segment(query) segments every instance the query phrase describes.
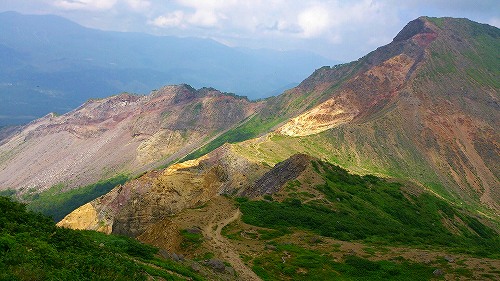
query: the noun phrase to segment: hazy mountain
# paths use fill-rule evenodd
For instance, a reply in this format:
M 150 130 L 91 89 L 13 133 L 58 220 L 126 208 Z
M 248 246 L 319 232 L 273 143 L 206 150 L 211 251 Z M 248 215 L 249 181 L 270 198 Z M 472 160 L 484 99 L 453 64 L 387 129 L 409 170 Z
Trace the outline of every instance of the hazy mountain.
M 332 61 L 310 53 L 299 51 L 282 52 L 270 50 L 254 50 L 239 48 L 231 48 L 209 39 L 166 37 L 161 37 L 137 33 L 108 32 L 86 28 L 60 17 L 48 15 L 23 15 L 13 12 L 0 13 L 0 100 L 0 125 L 24 123 L 51 112 L 64 113 L 76 107 L 90 98 L 100 98 L 122 92 L 147 93 L 164 85 L 186 83 L 198 88 L 203 87 L 214 87 L 223 91 L 247 96 L 251 99 L 267 97 L 289 85 L 295 85 L 313 70 L 324 65 L 332 65 Z

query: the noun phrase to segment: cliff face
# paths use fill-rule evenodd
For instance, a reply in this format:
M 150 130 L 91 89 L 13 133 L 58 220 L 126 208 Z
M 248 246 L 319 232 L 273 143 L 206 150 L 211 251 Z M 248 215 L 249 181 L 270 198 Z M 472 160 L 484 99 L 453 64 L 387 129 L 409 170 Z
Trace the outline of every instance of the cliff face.
M 81 186 L 118 173 L 137 173 L 171 161 L 184 155 L 254 113 L 261 105 L 236 96 L 226 95 L 212 89 L 197 90 L 185 85 L 165 87 L 146 96 L 123 94 L 100 100 L 91 100 L 72 112 L 61 116 L 48 115 L 25 126 L 21 131 L 6 138 L 0 148 L 0 186 L 23 191 L 30 189 L 41 190 L 62 182 L 69 187 Z

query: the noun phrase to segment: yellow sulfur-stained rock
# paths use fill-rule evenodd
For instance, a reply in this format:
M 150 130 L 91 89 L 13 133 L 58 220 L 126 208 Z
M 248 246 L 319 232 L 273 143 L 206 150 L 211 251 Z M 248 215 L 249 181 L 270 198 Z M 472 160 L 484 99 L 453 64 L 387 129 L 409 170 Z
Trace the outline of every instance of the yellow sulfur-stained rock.
M 98 231 L 103 232 L 109 234 L 111 233 L 111 226 L 99 224 L 96 209 L 89 202 L 75 210 L 64 218 L 64 219 L 57 223 L 57 226 L 66 228 L 77 229 L 89 229 Z

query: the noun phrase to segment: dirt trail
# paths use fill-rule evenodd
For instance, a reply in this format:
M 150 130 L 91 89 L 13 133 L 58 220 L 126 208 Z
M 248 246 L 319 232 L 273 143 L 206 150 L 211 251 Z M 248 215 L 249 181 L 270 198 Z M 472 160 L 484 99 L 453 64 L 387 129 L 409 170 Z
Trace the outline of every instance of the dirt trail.
M 211 222 L 203 229 L 204 235 L 211 240 L 213 246 L 220 251 L 221 254 L 220 257 L 225 260 L 228 261 L 239 275 L 239 278 L 246 281 L 261 280 L 250 268 L 248 268 L 240 258 L 239 254 L 230 246 L 230 242 L 224 237 L 221 235 L 221 231 L 225 226 L 238 219 L 241 215 L 240 209 L 237 209 L 232 216 L 224 220 L 220 221 L 216 221 L 216 217 L 212 217 Z

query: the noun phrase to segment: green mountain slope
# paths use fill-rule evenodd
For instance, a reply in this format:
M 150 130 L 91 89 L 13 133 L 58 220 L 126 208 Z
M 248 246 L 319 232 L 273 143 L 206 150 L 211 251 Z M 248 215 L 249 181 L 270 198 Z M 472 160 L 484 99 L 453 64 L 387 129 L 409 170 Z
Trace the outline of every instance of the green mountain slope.
M 282 185 L 279 190 L 265 192 L 263 197 L 259 196 L 251 200 L 239 197 L 238 204 L 242 214 L 241 223 L 227 226 L 226 235 L 234 243 L 252 243 L 256 240 L 272 246 L 249 259 L 249 265 L 265 280 L 312 280 L 316 278 L 338 280 L 414 280 L 416 273 L 422 281 L 432 279 L 435 268 L 444 266 L 436 256 L 435 260 L 420 253 L 420 258 L 387 259 L 387 253 L 402 247 L 408 252 L 426 249 L 427 253 L 445 252 L 444 256 L 461 256 L 464 260 L 473 256 L 495 263 L 500 257 L 498 232 L 464 211 L 409 183 L 403 183 L 370 175 L 362 176 L 354 175 L 339 167 L 304 155 L 297 155 L 285 161 L 291 166 L 308 163 L 296 177 Z M 478 278 L 483 272 L 461 262 L 462 269 L 449 267 L 445 270 L 447 277 Z M 339 247 L 338 241 L 351 241 L 346 245 L 363 244 L 354 252 L 346 252 Z M 280 168 L 274 168 L 268 173 L 278 177 L 283 174 Z M 334 259 L 330 251 L 337 252 Z M 244 236 L 252 233 L 252 228 L 255 236 Z
M 500 240 L 497 232 L 443 200 L 431 194 L 413 186 L 379 178 L 371 175 L 361 176 L 350 174 L 345 170 L 329 163 L 311 159 L 312 171 L 310 177 L 320 176 L 324 183 L 315 186 L 299 181 L 288 181 L 284 192 L 278 197 L 281 202 L 273 201 L 243 201 L 240 206 L 243 222 L 258 226 L 277 229 L 291 227 L 309 230 L 323 236 L 332 237 L 346 241 L 364 241 L 377 244 L 393 245 L 442 246 L 456 251 L 500 258 Z M 312 189 L 313 193 L 309 193 L 307 189 Z
M 456 202 L 466 202 L 475 208 L 480 206 L 498 211 L 500 199 L 499 181 L 500 169 L 500 136 L 497 129 L 500 125 L 499 88 L 497 82 L 500 78 L 499 74 L 500 32 L 498 28 L 461 19 L 446 18 L 438 19 L 422 17 L 410 23 L 394 38 L 393 42 L 348 65 L 318 70 L 303 83 L 311 83 L 312 94 L 297 88 L 294 97 L 298 102 L 315 100 L 324 101 L 280 126 L 268 126 L 276 130 L 264 137 L 234 144 L 235 150 L 255 161 L 264 161 L 271 166 L 296 153 L 306 153 L 326 160 L 362 174 L 373 173 L 412 180 L 429 188 L 441 196 Z M 272 121 L 279 123 L 287 112 L 279 112 Z M 246 131 L 243 125 L 233 131 L 234 136 Z M 286 99 L 291 91 L 276 99 Z M 346 76 L 334 74 L 347 72 Z
M 56 227 L 53 221 L 49 218 L 26 210 L 24 205 L 13 202 L 4 197 L 0 197 L 0 280 L 150 280 L 150 278 L 163 278 L 163 280 L 203 280 L 203 278 L 183 265 L 155 257 L 158 249 L 138 242 L 130 238 L 106 235 L 90 231 L 78 231 Z
M 337 166 L 306 155 L 295 155 L 270 169 L 249 186 L 244 187 L 245 194 L 251 197 L 216 196 L 193 207 L 180 210 L 170 215 L 145 224 L 145 229 L 137 239 L 171 251 L 178 251 L 194 259 L 210 256 L 225 260 L 241 273 L 251 269 L 263 280 L 413 280 L 418 275 L 421 280 L 430 280 L 444 275 L 446 279 L 464 278 L 468 279 L 497 278 L 498 274 L 500 242 L 498 232 L 498 223 L 477 215 L 460 206 L 454 205 L 411 183 L 369 175 L 361 176 L 352 174 Z M 210 160 L 201 165 L 209 171 Z M 182 170 L 184 174 L 197 169 L 192 168 Z M 114 221 L 121 224 L 117 231 L 122 231 L 123 223 Z M 137 230 L 136 223 L 131 229 Z

